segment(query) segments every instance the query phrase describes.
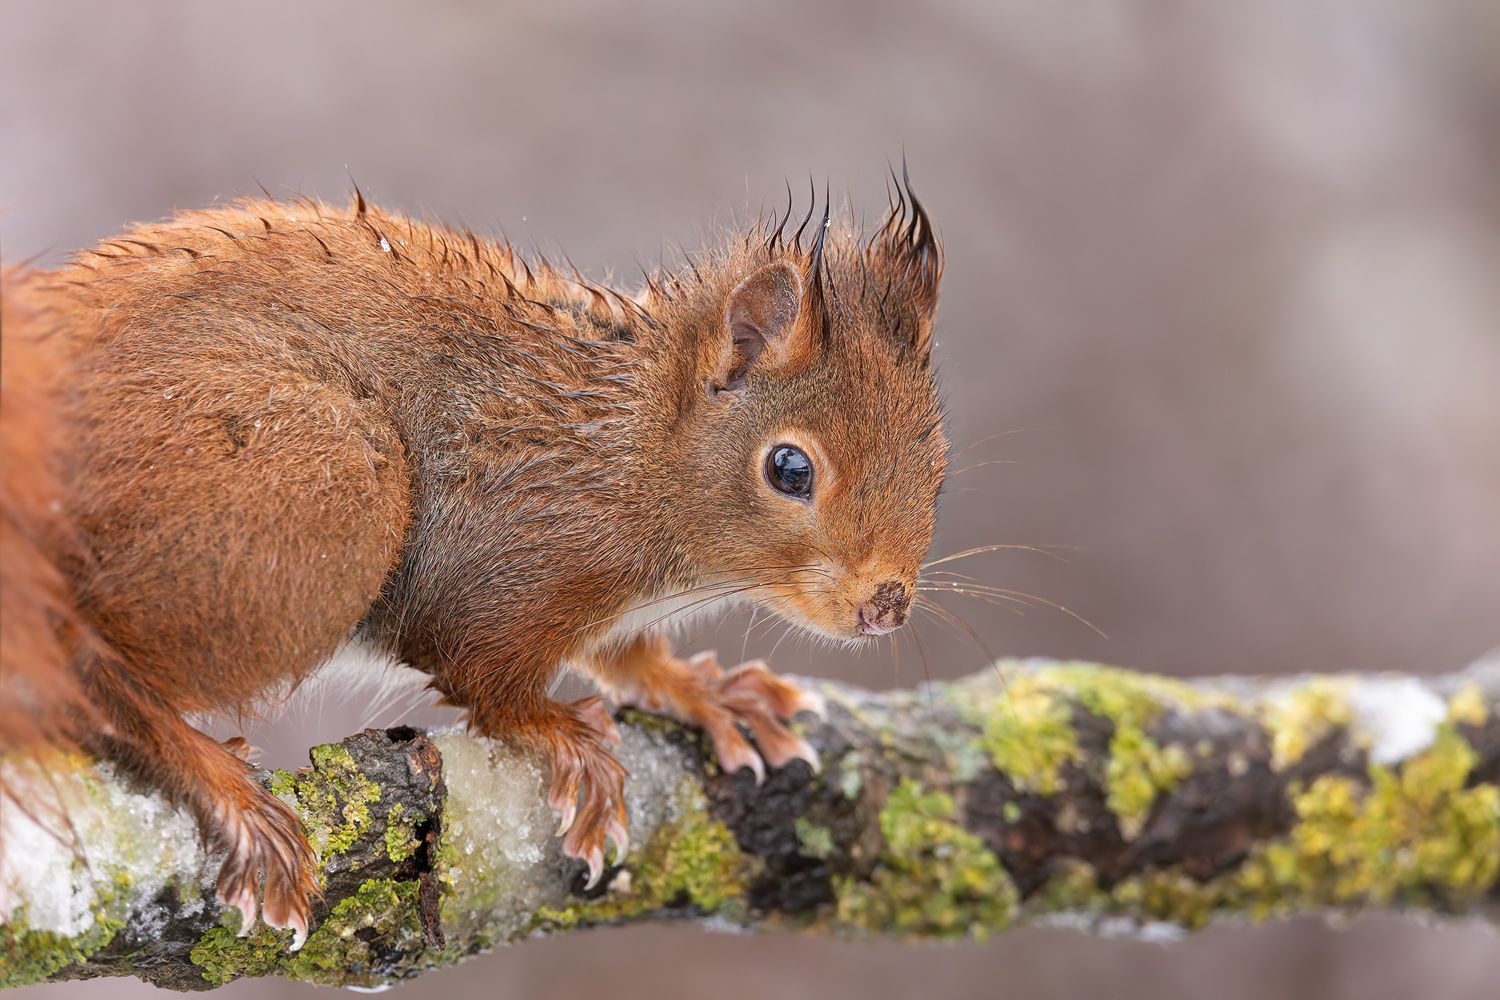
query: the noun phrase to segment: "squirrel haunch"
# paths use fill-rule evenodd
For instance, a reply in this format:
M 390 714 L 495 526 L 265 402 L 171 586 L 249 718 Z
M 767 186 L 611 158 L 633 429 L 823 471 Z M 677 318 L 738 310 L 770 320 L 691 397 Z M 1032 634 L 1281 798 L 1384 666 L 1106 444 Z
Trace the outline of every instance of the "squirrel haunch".
M 262 789 L 242 760 L 183 721 L 184 713 L 235 713 L 269 690 L 304 678 L 356 632 L 424 671 L 478 732 L 527 744 L 549 757 L 566 850 L 600 874 L 607 838 L 625 849 L 624 772 L 607 748 L 614 729 L 598 698 L 564 705 L 546 694 L 557 669 L 582 671 L 615 700 L 703 725 L 727 771 L 817 757 L 780 722 L 817 701 L 755 662 L 725 673 L 711 656 L 674 659 L 666 633 L 697 613 L 753 602 L 823 636 L 856 643 L 904 623 L 931 534 L 947 453 L 929 360 L 942 250 L 928 218 L 908 189 L 869 239 L 825 216 L 809 245 L 765 223 L 632 296 L 524 258 L 508 245 L 356 205 L 254 200 L 139 227 L 55 271 L 25 273 L 7 285 L 6 339 L 46 345 L 62 359 L 63 377 L 36 419 L 60 428 L 58 473 L 27 451 L 32 415 L 5 404 L 5 617 L 30 599 L 26 633 L 6 642 L 1 694 L 27 693 L 32 719 L 0 711 L 0 751 L 75 743 L 108 757 L 195 811 L 206 833 L 228 848 L 218 898 L 254 919 L 259 872 L 265 871 L 265 920 L 307 933 L 315 862 L 294 814 Z M 41 493 L 17 487 L 17 464 L 36 469 Z M 12 550 L 36 582 L 11 585 Z

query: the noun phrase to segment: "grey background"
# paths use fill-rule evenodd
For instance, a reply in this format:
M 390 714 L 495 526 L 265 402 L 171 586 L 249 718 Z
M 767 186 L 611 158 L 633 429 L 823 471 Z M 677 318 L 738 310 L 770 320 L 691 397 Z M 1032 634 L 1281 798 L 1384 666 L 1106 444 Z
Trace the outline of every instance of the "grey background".
M 996 542 L 1063 545 L 1065 561 L 1019 551 L 974 558 L 963 572 L 1068 607 L 1105 634 L 1041 604 L 1018 617 L 984 603 L 945 599 L 994 653 L 1089 658 L 1171 673 L 1456 669 L 1500 642 L 1500 42 L 1500 8 L 1490 0 L 1094 0 L 652 2 L 211 4 L 82 1 L 0 4 L 0 247 L 7 267 L 39 253 L 44 263 L 134 221 L 268 187 L 343 201 L 353 180 L 386 207 L 438 216 L 566 254 L 593 275 L 634 282 L 640 264 L 700 243 L 713 226 L 783 204 L 788 180 L 802 210 L 809 173 L 873 222 L 884 207 L 884 168 L 904 155 L 948 247 L 938 335 L 958 467 L 933 555 Z M 403 987 L 411 995 L 558 997 L 925 996 L 1044 997 L 1477 997 L 1500 995 L 1500 943 L 1481 927 L 1433 929 L 1375 917 L 1338 931 L 1310 921 L 1214 930 L 1172 947 L 1023 930 L 981 946 L 942 948 L 718 936 L 681 928 L 629 928 L 526 943 Z M 883 687 L 976 670 L 987 654 L 931 622 L 862 657 L 836 656 L 790 636 L 776 648 L 775 666 Z M 369 720 L 365 707 L 332 702 L 248 733 L 275 764 Z M 781 634 L 734 619 L 691 641 L 726 653 L 768 653 Z M 144 995 L 149 986 L 116 981 L 35 988 L 38 997 Z M 311 987 L 274 980 L 229 986 L 232 997 L 305 996 Z

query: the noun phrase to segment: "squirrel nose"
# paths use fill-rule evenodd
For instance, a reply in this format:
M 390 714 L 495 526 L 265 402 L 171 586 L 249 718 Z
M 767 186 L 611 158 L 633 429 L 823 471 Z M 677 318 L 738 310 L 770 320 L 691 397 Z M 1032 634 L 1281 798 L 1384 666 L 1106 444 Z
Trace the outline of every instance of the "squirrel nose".
M 903 584 L 896 580 L 889 580 L 879 585 L 869 599 L 861 603 L 856 610 L 858 630 L 869 635 L 879 635 L 891 632 L 903 625 L 906 620 L 910 599 Z

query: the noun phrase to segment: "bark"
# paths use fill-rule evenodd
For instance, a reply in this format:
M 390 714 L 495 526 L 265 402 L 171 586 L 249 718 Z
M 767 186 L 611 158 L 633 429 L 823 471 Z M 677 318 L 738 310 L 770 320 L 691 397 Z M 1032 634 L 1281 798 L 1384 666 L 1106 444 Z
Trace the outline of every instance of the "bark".
M 628 710 L 621 715 L 633 848 L 589 890 L 580 863 L 560 857 L 543 762 L 462 733 L 375 729 L 312 751 L 310 769 L 265 774 L 266 783 L 301 811 L 320 856 L 324 892 L 307 945 L 291 953 L 288 930 L 236 935 L 240 919 L 212 899 L 219 858 L 202 852 L 191 820 L 85 761 L 61 776 L 9 761 L 8 784 L 28 774 L 67 808 L 65 834 L 49 837 L 12 801 L 0 818 L 10 922 L 0 926 L 0 984 L 130 974 L 176 990 L 206 989 L 241 976 L 279 974 L 332 985 L 372 986 L 404 979 L 533 934 L 645 919 L 695 920 L 709 926 L 919 939 L 980 938 L 1018 924 L 1050 924 L 1168 939 L 1215 921 L 1390 908 L 1494 920 L 1500 882 L 1500 659 L 1445 677 L 1306 677 L 1292 680 L 1212 679 L 1187 683 L 1086 664 L 1010 662 L 964 681 L 881 695 L 814 680 L 829 702 L 825 720 L 803 715 L 796 726 L 821 754 L 821 774 L 796 761 L 757 786 L 750 773 L 720 774 L 697 731 Z

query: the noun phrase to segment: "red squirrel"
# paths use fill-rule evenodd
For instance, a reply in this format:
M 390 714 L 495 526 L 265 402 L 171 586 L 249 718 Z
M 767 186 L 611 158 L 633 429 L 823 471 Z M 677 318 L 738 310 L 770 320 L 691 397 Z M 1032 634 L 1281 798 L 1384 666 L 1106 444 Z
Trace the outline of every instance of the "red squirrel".
M 831 640 L 854 644 L 902 626 L 912 602 L 947 462 L 940 404 L 930 363 L 942 244 L 909 185 L 898 184 L 888 218 L 867 238 L 824 216 L 808 238 L 773 218 L 632 295 L 522 256 L 506 243 L 384 212 L 357 196 L 347 210 L 305 200 L 251 200 L 131 229 L 56 270 L 10 274 L 6 283 L 4 645 L 0 751 L 80 745 L 192 809 L 205 835 L 226 849 L 217 897 L 254 923 L 262 871 L 265 923 L 307 935 L 315 859 L 295 814 L 258 783 L 232 742 L 221 747 L 183 716 L 243 711 L 260 695 L 305 677 L 355 635 L 425 672 L 448 703 L 467 709 L 471 731 L 531 747 L 548 757 L 565 852 L 600 876 L 607 839 L 625 852 L 624 771 L 607 747 L 618 734 L 599 697 L 563 704 L 547 693 L 560 668 L 584 673 L 610 698 L 704 728 L 725 771 L 817 758 L 782 722 L 817 699 L 752 661 L 725 673 L 710 656 L 674 658 L 665 623 L 700 609 L 753 603 Z M 58 381 L 21 369 L 42 350 Z

